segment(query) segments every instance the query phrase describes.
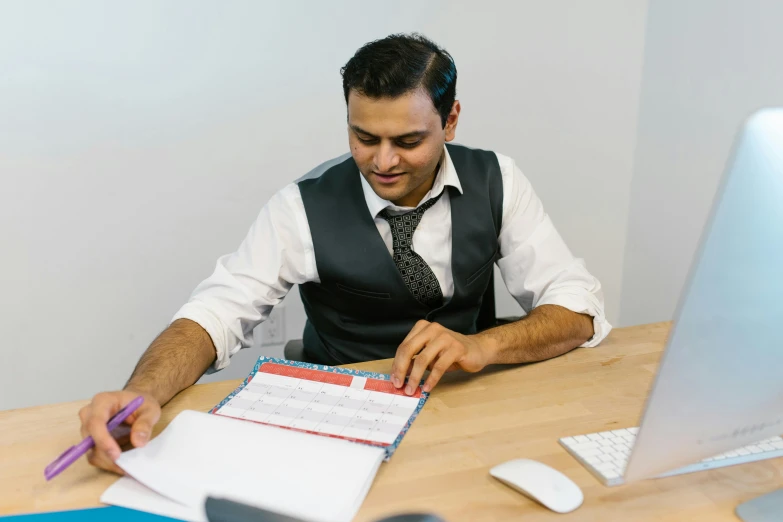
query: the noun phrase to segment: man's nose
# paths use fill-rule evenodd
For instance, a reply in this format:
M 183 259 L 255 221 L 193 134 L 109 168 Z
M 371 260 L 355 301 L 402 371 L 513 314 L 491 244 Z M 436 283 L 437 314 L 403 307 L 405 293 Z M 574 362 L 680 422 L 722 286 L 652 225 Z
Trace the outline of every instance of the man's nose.
M 378 172 L 383 173 L 391 172 L 399 163 L 399 157 L 395 149 L 391 144 L 382 142 L 377 149 L 374 160 Z

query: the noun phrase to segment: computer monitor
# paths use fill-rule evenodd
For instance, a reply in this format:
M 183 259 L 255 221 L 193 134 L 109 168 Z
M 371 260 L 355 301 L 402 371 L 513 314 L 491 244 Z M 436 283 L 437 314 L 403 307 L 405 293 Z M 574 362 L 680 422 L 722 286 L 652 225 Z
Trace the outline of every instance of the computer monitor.
M 642 417 L 642 421 L 624 475 L 625 482 L 652 477 L 747 444 L 783 433 L 783 109 L 764 109 L 752 115 L 745 123 L 736 141 L 679 302 L 672 331 Z

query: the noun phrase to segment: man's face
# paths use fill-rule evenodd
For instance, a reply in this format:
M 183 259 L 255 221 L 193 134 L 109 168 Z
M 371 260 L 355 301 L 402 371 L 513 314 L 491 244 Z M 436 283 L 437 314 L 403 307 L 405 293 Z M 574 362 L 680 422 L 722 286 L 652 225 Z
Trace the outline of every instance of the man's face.
M 396 98 L 371 99 L 351 90 L 348 101 L 348 130 L 351 153 L 359 169 L 377 195 L 400 206 L 415 207 L 432 186 L 436 167 L 443 153 L 444 142 L 453 140 L 459 111 L 459 102 L 455 102 L 445 128 L 441 125 L 441 119 L 428 95 L 420 89 Z

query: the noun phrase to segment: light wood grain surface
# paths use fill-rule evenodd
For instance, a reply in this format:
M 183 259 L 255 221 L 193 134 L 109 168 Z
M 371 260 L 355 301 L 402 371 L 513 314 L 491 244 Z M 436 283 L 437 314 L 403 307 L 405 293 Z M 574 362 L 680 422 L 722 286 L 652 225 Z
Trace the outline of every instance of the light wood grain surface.
M 537 364 L 489 369 L 477 375 L 449 374 L 436 388 L 391 461 L 383 464 L 356 520 L 369 521 L 393 513 L 416 511 L 435 512 L 450 521 L 563 520 L 590 521 L 664 521 L 714 522 L 738 520 L 734 514 L 735 505 L 783 486 L 783 458 L 609 488 L 602 485 L 557 444 L 560 437 L 636 425 L 661 354 L 669 326 L 668 322 L 614 330 L 599 348 L 577 350 L 556 359 Z M 0 412 L 0 513 L 7 514 L 97 506 L 100 495 L 117 477 L 91 468 L 83 458 L 49 484 L 43 478 L 43 468 L 66 447 L 79 441 L 78 409 L 87 401 L 74 402 Z M 558 516 L 488 476 L 490 467 L 513 458 L 532 458 L 564 472 L 582 488 L 586 499 L 582 507 L 570 514 Z M 233 380 L 190 387 L 166 406 L 156 434 L 182 409 L 209 410 L 241 382 Z M 358 364 L 351 367 L 389 373 L 391 360 Z

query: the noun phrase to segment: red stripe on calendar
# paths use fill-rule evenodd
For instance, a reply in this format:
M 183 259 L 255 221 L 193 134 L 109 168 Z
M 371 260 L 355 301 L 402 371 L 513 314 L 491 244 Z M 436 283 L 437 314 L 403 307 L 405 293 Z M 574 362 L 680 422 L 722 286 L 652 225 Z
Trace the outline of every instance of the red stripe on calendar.
M 417 386 L 416 392 L 412 395 L 409 396 L 404 393 L 404 389 L 396 389 L 390 381 L 386 381 L 368 378 L 364 388 L 365 390 L 381 392 L 394 395 L 405 396 L 415 398 L 421 398 L 421 388 Z
M 351 386 L 353 376 L 349 375 L 297 367 L 272 363 L 263 363 L 259 368 L 258 372 L 273 374 L 302 379 L 317 382 L 346 386 Z
M 259 368 L 258 372 L 273 374 L 312 381 L 332 384 L 346 386 L 350 387 L 353 379 L 352 375 L 324 371 L 285 365 L 274 363 L 263 363 Z M 404 389 L 398 389 L 394 387 L 390 381 L 367 378 L 364 388 L 365 390 L 381 392 L 401 396 L 409 396 L 404 393 Z M 419 399 L 422 395 L 421 388 L 418 386 L 416 392 L 411 397 Z

